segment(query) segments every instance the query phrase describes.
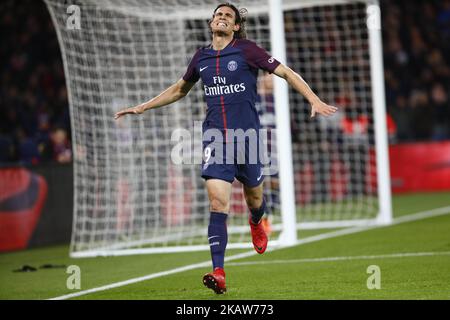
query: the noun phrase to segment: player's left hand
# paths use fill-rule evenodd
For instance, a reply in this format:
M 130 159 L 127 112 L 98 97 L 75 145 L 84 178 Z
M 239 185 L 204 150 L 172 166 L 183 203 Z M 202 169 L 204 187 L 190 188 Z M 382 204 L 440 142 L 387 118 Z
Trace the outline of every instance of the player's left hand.
M 316 113 L 326 116 L 329 116 L 335 113 L 338 109 L 337 107 L 332 106 L 325 103 L 320 100 L 317 100 L 311 104 L 311 118 L 314 117 L 315 117 Z

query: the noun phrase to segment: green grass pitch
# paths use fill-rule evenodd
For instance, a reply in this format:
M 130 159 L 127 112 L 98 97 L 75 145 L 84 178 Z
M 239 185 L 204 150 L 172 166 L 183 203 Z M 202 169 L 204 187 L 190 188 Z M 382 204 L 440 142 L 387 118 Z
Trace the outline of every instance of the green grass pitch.
M 218 296 L 201 284 L 203 273 L 210 271 L 210 267 L 198 268 L 102 291 L 79 296 L 74 299 L 233 299 L 428 299 L 450 299 L 450 207 L 449 214 L 364 231 L 268 252 L 261 256 L 256 255 L 226 263 L 228 293 Z M 68 258 L 68 245 L 0 254 L 0 299 L 47 299 L 77 292 L 209 260 L 209 252 L 203 252 L 74 259 Z M 395 196 L 393 200 L 394 213 L 396 217 L 450 205 L 450 193 L 429 193 Z M 39 269 L 35 272 L 21 273 L 11 272 L 23 265 L 41 266 L 48 263 L 59 265 L 78 265 L 81 270 L 81 290 L 70 290 L 65 286 L 68 275 L 65 268 Z M 379 267 L 381 288 L 369 290 L 366 283 L 371 275 L 366 270 L 371 264 Z M 302 239 L 318 232 L 305 231 L 298 234 Z M 249 250 L 228 250 L 228 257 Z

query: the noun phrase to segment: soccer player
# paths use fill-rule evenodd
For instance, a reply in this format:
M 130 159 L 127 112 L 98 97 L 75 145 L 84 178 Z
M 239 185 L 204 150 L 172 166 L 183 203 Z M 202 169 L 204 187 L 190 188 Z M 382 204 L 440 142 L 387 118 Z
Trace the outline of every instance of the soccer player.
M 227 242 L 227 227 L 226 223 L 230 206 L 231 184 L 236 177 L 243 185 L 244 196 L 250 211 L 249 222 L 254 249 L 261 254 L 267 249 L 268 238 L 260 222 L 266 207 L 263 195 L 263 174 L 261 161 L 252 164 L 248 160 L 255 148 L 250 142 L 242 141 L 236 143 L 238 151 L 244 153 L 245 163 L 238 163 L 235 152 L 216 152 L 220 146 L 235 141 L 229 141 L 229 133 L 232 129 L 253 130 L 258 131 L 260 127 L 259 118 L 255 108 L 257 75 L 259 69 L 272 73 L 286 80 L 292 87 L 303 95 L 311 104 L 311 118 L 318 114 L 327 116 L 336 112 L 337 108 L 321 101 L 299 74 L 282 64 L 253 42 L 246 39 L 245 24 L 245 11 L 240 11 L 232 4 L 224 3 L 217 6 L 209 23 L 212 39 L 211 44 L 196 51 L 183 77 L 156 97 L 135 107 L 127 108 L 116 113 L 115 118 L 117 119 L 126 114 L 140 114 L 147 110 L 168 105 L 186 96 L 197 81 L 201 78 L 207 105 L 207 113 L 203 125 L 204 137 L 208 130 L 219 130 L 223 135 L 223 141 L 203 141 L 204 155 L 202 166 L 202 176 L 205 180 L 210 204 L 210 222 L 208 228 L 208 237 L 212 259 L 213 271 L 203 276 L 203 284 L 218 294 L 226 292 L 224 265 L 224 259 Z

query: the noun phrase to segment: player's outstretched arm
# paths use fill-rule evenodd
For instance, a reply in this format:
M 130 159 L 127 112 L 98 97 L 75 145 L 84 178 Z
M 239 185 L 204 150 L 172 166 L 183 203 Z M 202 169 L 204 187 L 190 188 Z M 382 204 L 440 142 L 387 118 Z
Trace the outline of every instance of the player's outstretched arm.
M 149 109 L 161 107 L 172 103 L 177 101 L 186 96 L 191 89 L 195 83 L 188 82 L 182 79 L 180 79 L 174 84 L 152 99 L 137 106 L 133 107 L 126 108 L 120 111 L 115 114 L 114 118 L 117 119 L 124 115 L 129 114 L 140 114 Z
M 320 98 L 313 92 L 309 86 L 303 79 L 300 75 L 288 67 L 282 64 L 281 64 L 274 70 L 274 74 L 284 79 L 293 87 L 307 99 L 311 105 L 311 117 L 313 117 L 318 113 L 322 115 L 328 116 L 333 114 L 338 110 L 336 107 L 329 105 L 320 100 Z

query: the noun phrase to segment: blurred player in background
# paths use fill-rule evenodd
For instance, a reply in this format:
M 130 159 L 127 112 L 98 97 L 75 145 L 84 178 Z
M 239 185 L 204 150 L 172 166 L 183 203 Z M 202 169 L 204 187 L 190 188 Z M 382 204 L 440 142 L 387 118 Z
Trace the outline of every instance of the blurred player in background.
M 266 51 L 247 39 L 245 29 L 246 9 L 239 10 L 233 5 L 225 3 L 217 6 L 209 23 L 212 36 L 211 44 L 197 50 L 190 63 L 184 76 L 173 85 L 154 98 L 135 107 L 127 108 L 116 113 L 116 119 L 126 114 L 140 114 L 147 110 L 168 105 L 185 97 L 198 80 L 202 79 L 207 108 L 206 118 L 203 124 L 203 140 L 204 156 L 202 166 L 202 176 L 205 180 L 210 204 L 210 220 L 208 232 L 213 268 L 212 272 L 203 276 L 203 284 L 218 294 L 226 292 L 224 265 L 224 257 L 228 238 L 226 221 L 229 212 L 232 183 L 236 177 L 243 185 L 244 196 L 250 211 L 249 222 L 254 249 L 261 254 L 267 249 L 268 238 L 260 221 L 266 210 L 266 205 L 263 193 L 263 166 L 258 156 L 256 163 L 249 161 L 258 149 L 251 141 L 243 140 L 234 141 L 234 130 L 241 129 L 246 132 L 250 131 L 259 132 L 260 122 L 255 105 L 257 94 L 257 77 L 259 69 L 275 74 L 284 79 L 311 103 L 311 118 L 318 113 L 327 116 L 336 112 L 337 108 L 323 103 L 298 74 L 269 55 Z M 221 139 L 207 140 L 208 133 L 218 131 L 222 134 Z M 218 152 L 226 145 L 232 143 L 232 150 L 227 147 L 225 153 Z M 242 164 L 238 158 L 239 153 L 244 155 L 246 161 Z

